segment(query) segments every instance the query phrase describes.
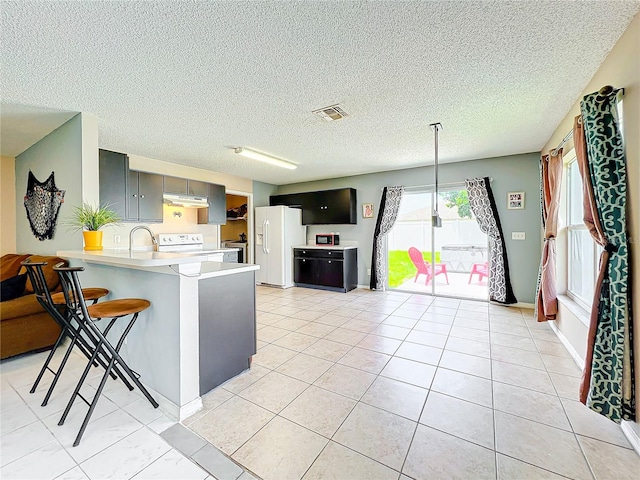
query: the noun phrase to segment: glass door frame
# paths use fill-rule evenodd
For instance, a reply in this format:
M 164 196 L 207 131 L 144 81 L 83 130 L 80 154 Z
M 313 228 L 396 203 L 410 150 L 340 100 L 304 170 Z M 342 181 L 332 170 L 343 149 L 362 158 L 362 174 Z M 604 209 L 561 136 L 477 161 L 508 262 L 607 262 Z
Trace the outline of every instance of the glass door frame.
M 478 298 L 439 293 L 436 292 L 435 279 L 435 275 L 433 275 L 430 284 L 430 292 L 423 293 L 436 297 L 449 298 L 461 300 L 480 301 L 490 302 L 488 283 L 486 290 L 486 298 Z M 413 194 L 429 194 L 430 202 L 429 208 L 432 213 L 434 209 L 436 194 L 434 185 L 426 185 L 418 187 L 407 187 L 402 195 Z M 431 237 L 431 271 L 435 273 L 436 255 L 436 228 L 429 218 Z M 438 194 L 449 191 L 466 190 L 466 184 L 463 182 L 452 182 L 447 184 L 440 184 Z M 387 267 L 386 291 L 391 291 L 408 292 L 405 290 L 398 290 L 398 287 L 394 288 L 389 288 L 389 255 L 388 236 L 385 236 L 385 251 Z M 490 240 L 488 235 L 484 234 L 486 239 L 487 255 L 487 262 L 489 262 L 489 255 L 490 249 L 489 242 Z M 487 276 L 487 283 L 489 280 L 489 276 Z M 474 221 L 478 221 L 473 216 Z M 487 273 L 491 273 L 489 268 Z M 410 292 L 413 293 L 421 293 L 419 292 Z

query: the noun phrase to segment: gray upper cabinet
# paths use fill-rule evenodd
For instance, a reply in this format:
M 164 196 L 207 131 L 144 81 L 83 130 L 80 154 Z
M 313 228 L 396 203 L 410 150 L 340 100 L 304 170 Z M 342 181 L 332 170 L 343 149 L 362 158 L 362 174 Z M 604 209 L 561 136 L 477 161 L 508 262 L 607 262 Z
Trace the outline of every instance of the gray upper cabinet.
M 202 181 L 129 170 L 129 157 L 125 154 L 103 150 L 99 150 L 99 167 L 100 203 L 109 203 L 124 221 L 152 223 L 163 223 L 163 193 L 185 194 L 208 198 L 209 208 L 202 208 L 198 210 L 198 224 L 226 224 L 226 190 L 224 185 L 211 184 Z
M 165 193 L 178 194 L 188 194 L 187 183 L 187 179 L 175 177 L 168 176 L 164 176 L 164 185 L 163 190 Z
M 210 184 L 201 181 L 193 180 L 189 179 L 187 183 L 188 193 L 189 195 L 193 195 L 201 197 L 208 197 L 210 194 Z
M 126 201 L 127 197 L 126 190 L 128 170 L 128 158 L 125 154 L 103 150 L 99 150 L 99 180 L 100 204 L 108 204 L 124 221 L 126 218 Z
M 163 219 L 163 176 L 155 174 L 143 172 L 138 172 L 138 220 L 142 222 L 154 222 L 162 223 Z
M 99 150 L 99 173 L 100 203 L 109 203 L 112 207 L 121 217 L 123 221 L 155 223 L 162 223 L 163 219 L 163 176 L 144 172 L 129 171 L 128 155 L 104 150 Z
M 203 197 L 207 197 L 209 194 L 209 185 L 208 183 L 196 180 L 181 178 L 168 176 L 164 176 L 164 192 L 167 193 L 184 195 L 185 194 Z
M 208 190 L 208 196 L 209 208 L 204 208 L 198 209 L 198 224 L 226 224 L 226 189 L 224 185 L 211 184 L 207 184 Z

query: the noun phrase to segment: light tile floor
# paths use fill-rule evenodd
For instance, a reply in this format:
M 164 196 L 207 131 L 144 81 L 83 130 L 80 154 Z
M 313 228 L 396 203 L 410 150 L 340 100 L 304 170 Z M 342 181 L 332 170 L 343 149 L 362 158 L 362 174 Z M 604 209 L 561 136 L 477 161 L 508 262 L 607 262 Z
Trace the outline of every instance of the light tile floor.
M 34 394 L 28 393 L 49 352 L 21 356 L 0 362 L 0 479 L 13 479 L 181 479 L 200 480 L 217 478 L 249 480 L 255 477 L 241 468 L 200 437 L 185 429 L 186 435 L 175 429 L 184 427 L 168 419 L 160 409 L 154 409 L 137 389 L 130 393 L 121 383 L 109 380 L 79 446 L 71 447 L 88 408 L 79 400 L 74 404 L 64 425 L 58 427 L 58 421 L 86 364 L 86 359 L 78 353 L 73 352 L 47 406 L 40 406 L 53 376 L 47 372 Z M 104 371 L 94 367 L 80 393 L 91 399 Z M 57 368 L 66 347 L 56 352 L 51 368 Z
M 415 480 L 450 479 L 637 479 L 640 461 L 618 426 L 591 411 L 576 401 L 580 371 L 548 325 L 534 322 L 532 311 L 407 293 L 355 290 L 346 294 L 298 288 L 284 290 L 257 287 L 258 352 L 250 369 L 204 396 L 205 409 L 183 422 L 187 427 L 265 480 L 330 479 L 343 480 L 374 479 Z
M 203 397 L 204 408 L 184 422 L 189 431 L 151 407 L 141 395 L 127 391 L 121 384 L 110 381 L 79 448 L 70 447 L 86 409 L 77 404 L 63 427 L 56 424 L 85 361 L 78 355 L 73 356 L 47 408 L 39 405 L 50 380 L 45 380 L 33 396 L 27 392 L 46 355 L 28 355 L 0 363 L 1 413 L 0 478 L 94 479 L 117 478 L 252 479 L 250 471 L 266 480 L 451 479 L 636 479 L 640 460 L 618 427 L 575 401 L 580 372 L 548 325 L 533 322 L 531 311 L 408 293 L 356 290 L 345 294 L 298 288 L 283 290 L 258 287 L 258 351 L 251 368 Z M 84 392 L 90 395 L 99 380 L 100 370 L 95 368 Z

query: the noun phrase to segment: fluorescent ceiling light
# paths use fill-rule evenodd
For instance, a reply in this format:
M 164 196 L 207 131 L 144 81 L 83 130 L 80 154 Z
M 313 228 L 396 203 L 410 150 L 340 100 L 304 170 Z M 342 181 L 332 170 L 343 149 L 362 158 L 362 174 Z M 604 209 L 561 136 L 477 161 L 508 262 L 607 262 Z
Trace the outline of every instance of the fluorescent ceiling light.
M 297 165 L 287 161 L 262 153 L 242 147 L 238 147 L 234 149 L 235 154 L 236 153 L 251 159 L 267 163 L 276 166 L 292 170 L 297 168 Z

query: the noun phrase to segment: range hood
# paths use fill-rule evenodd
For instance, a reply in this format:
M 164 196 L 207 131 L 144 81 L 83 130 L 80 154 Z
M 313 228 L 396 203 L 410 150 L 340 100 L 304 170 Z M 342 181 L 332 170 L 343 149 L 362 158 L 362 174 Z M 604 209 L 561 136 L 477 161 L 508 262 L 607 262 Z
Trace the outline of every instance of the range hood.
M 163 193 L 163 202 L 168 205 L 173 206 L 189 208 L 208 208 L 209 205 L 207 197 L 188 195 L 177 194 Z

